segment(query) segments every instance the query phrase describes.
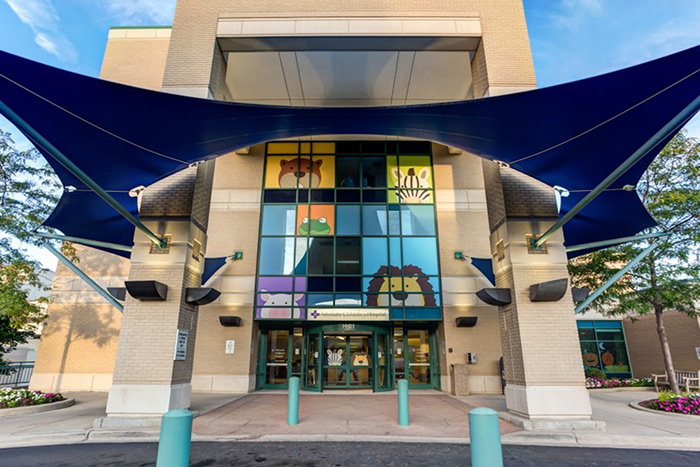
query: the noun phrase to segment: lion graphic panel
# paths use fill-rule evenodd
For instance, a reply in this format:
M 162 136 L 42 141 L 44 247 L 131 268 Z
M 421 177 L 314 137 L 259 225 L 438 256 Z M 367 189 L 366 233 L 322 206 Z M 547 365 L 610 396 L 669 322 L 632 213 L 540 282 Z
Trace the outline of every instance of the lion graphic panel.
M 376 271 L 367 288 L 366 306 L 395 307 L 405 306 L 410 307 L 429 307 L 438 306 L 431 278 L 425 276 L 420 267 L 413 265 L 407 265 L 402 268 L 394 266 L 382 266 Z

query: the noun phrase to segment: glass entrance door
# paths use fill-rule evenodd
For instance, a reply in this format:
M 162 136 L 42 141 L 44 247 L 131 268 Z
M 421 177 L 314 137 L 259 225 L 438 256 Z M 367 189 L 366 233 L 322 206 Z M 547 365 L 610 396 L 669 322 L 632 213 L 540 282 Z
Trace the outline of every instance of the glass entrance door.
M 439 366 L 437 362 L 437 356 L 435 338 L 428 329 L 406 329 L 396 327 L 393 335 L 395 375 L 395 379 L 408 379 L 410 388 L 434 388 L 439 389 Z
M 323 335 L 323 389 L 372 388 L 374 383 L 373 378 L 373 333 L 359 334 Z
M 282 388 L 286 387 L 289 374 L 289 360 L 290 334 L 289 330 L 269 330 L 267 333 L 267 340 L 265 376 L 263 388 Z

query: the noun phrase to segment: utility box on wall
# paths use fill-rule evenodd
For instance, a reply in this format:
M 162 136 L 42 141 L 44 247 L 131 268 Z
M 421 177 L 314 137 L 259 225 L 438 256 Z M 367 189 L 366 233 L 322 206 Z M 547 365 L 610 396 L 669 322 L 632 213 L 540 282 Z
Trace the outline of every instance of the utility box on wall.
M 469 370 L 467 364 L 450 364 L 452 388 L 452 395 L 459 396 L 470 396 L 468 380 Z

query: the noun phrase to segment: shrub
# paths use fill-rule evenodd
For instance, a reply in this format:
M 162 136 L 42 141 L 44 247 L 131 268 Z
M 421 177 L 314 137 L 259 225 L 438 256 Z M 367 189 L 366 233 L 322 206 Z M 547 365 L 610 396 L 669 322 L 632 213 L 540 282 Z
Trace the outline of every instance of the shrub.
M 594 377 L 586 377 L 586 387 L 590 389 L 601 388 L 633 387 L 649 387 L 654 386 L 652 378 L 644 378 L 636 379 L 636 378 L 620 380 L 616 379 L 609 379 Z
M 607 377 L 605 373 L 601 370 L 596 368 L 585 369 L 585 375 L 587 378 L 592 377 L 602 379 L 607 379 Z
M 0 409 L 30 406 L 43 404 L 60 401 L 65 399 L 60 393 L 43 393 L 40 391 L 31 391 L 23 389 L 0 388 Z

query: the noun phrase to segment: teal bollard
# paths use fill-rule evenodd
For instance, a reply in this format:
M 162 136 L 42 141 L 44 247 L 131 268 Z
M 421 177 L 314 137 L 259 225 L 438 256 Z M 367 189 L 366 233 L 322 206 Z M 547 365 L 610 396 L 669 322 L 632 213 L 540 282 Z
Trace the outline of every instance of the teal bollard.
M 158 449 L 157 460 L 157 467 L 187 467 L 189 463 L 193 413 L 188 410 L 179 409 L 172 410 L 163 415 L 162 419 Z
M 488 408 L 480 407 L 470 411 L 468 415 L 469 421 L 471 458 L 472 467 L 503 467 L 503 459 L 500 435 L 499 421 L 497 412 Z
M 300 381 L 299 377 L 294 376 L 294 377 L 289 378 L 288 391 L 288 425 L 292 426 L 298 424 L 299 414 L 299 391 Z
M 400 426 L 409 426 L 409 405 L 408 384 L 408 380 L 402 379 L 398 381 L 398 401 L 399 423 Z

